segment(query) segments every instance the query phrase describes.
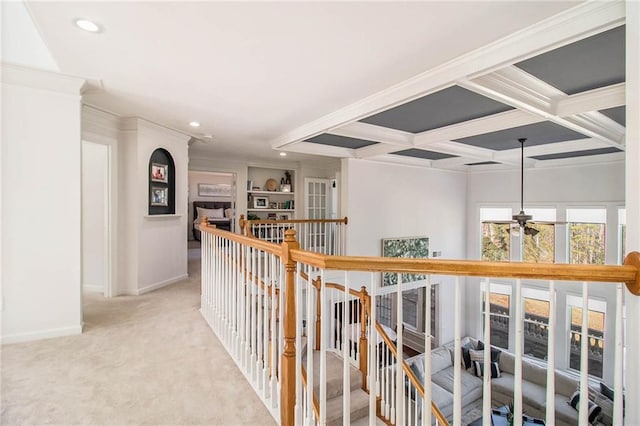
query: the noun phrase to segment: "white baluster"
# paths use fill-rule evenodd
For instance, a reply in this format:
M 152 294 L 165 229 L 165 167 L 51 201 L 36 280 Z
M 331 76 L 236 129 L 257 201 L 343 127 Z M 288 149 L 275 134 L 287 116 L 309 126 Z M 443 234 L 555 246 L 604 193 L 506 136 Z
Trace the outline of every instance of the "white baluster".
M 613 425 L 623 424 L 623 361 L 624 346 L 623 335 L 623 300 L 624 284 L 617 284 L 616 293 L 615 328 L 614 376 L 614 400 Z
M 270 282 L 269 280 L 271 299 L 270 297 L 271 317 L 271 326 L 270 363 L 271 370 L 270 374 L 271 386 L 271 407 L 274 408 L 279 400 L 279 396 L 277 390 L 277 373 L 276 369 L 277 361 L 277 335 L 276 331 L 277 325 L 277 316 L 276 314 L 278 305 L 276 295 L 276 285 L 275 285 L 277 277 L 276 270 L 276 259 L 275 255 L 271 254 L 269 256 L 271 265 L 270 270 Z
M 554 426 L 555 422 L 555 339 L 556 317 L 556 302 L 555 281 L 549 281 L 549 315 L 547 343 L 548 344 L 547 365 L 547 382 L 546 417 L 546 426 Z
M 461 381 L 461 314 L 462 310 L 461 303 L 461 292 L 462 292 L 460 279 L 456 275 L 455 280 L 454 307 L 455 312 L 454 317 L 454 397 L 453 418 L 454 424 L 458 425 L 461 424 L 462 396 Z
M 326 378 L 326 357 L 328 333 L 329 331 L 326 325 L 326 321 L 321 321 L 320 357 L 320 374 L 319 378 L 320 382 L 319 384 L 320 390 L 319 402 L 320 406 L 320 416 L 319 423 L 323 426 L 326 422 L 326 403 L 327 399 Z M 326 290 L 324 272 L 324 270 L 320 270 L 320 296 L 322 301 L 326 300 L 325 298 Z
M 349 285 L 348 273 L 344 271 L 344 296 L 342 322 L 342 332 L 343 340 L 342 344 L 343 350 L 343 424 L 348 425 L 350 422 L 350 361 L 348 356 L 350 351 L 351 343 L 347 338 L 347 332 L 350 327 L 348 320 L 350 316 Z
M 427 275 L 427 286 L 425 290 L 425 306 L 424 310 L 425 314 L 425 321 L 424 328 L 425 332 L 424 369 L 424 395 L 422 403 L 422 425 L 431 425 L 432 418 L 431 407 L 431 401 L 432 397 L 431 392 L 431 337 L 431 324 L 432 320 L 431 315 L 431 275 Z M 418 400 L 419 396 L 416 392 L 416 407 L 418 404 Z
M 374 278 L 374 274 L 370 272 L 370 307 L 368 327 L 369 335 L 369 364 L 367 381 L 369 393 L 369 418 L 370 424 L 375 424 L 376 412 L 376 400 L 378 385 L 378 365 L 377 342 L 377 333 L 375 326 L 377 317 L 376 306 L 376 288 Z
M 315 324 L 313 326 L 308 321 L 307 326 L 307 358 L 306 362 L 307 380 L 307 405 L 309 420 L 313 419 L 313 400 L 314 378 L 313 350 L 315 347 Z M 312 285 L 312 278 L 316 273 L 315 269 L 309 269 L 309 290 L 307 293 L 307 313 L 315 312 L 314 294 L 317 299 L 317 293 Z M 325 301 L 321 297 L 321 310 L 325 310 Z M 309 314 L 309 318 L 313 318 L 314 322 L 316 317 Z
M 521 280 L 517 278 L 515 288 L 515 316 L 516 320 L 515 329 L 515 354 L 514 377 L 514 426 L 522 426 L 522 368 L 523 346 L 523 337 L 522 333 L 523 327 L 522 297 Z
M 484 336 L 485 342 L 483 362 L 484 363 L 483 386 L 483 426 L 492 426 L 491 405 L 491 373 L 492 369 L 491 362 L 491 343 L 490 308 L 491 288 L 489 280 L 485 279 L 485 304 L 484 309 L 485 313 L 484 318 Z
M 400 425 L 404 424 L 404 380 L 402 367 L 403 351 L 403 313 L 402 280 L 402 274 L 398 273 L 397 276 L 397 317 L 396 321 L 397 335 L 397 349 L 396 372 L 396 410 L 395 423 Z
M 581 343 L 580 376 L 579 424 L 585 425 L 588 424 L 588 346 L 589 340 L 588 317 L 588 284 L 585 282 L 582 283 L 582 312 Z
M 297 264 L 296 273 L 296 287 L 295 301 L 296 311 L 295 322 L 296 326 L 295 345 L 296 348 L 295 355 L 296 399 L 295 408 L 295 424 L 302 424 L 302 406 L 303 396 L 302 391 L 303 387 L 302 374 L 302 343 L 301 334 L 299 331 L 299 324 L 301 324 L 303 319 L 302 310 L 302 280 L 300 274 L 299 264 Z M 307 286 L 307 293 L 309 293 L 309 286 Z M 309 344 L 308 336 L 307 338 L 307 344 Z

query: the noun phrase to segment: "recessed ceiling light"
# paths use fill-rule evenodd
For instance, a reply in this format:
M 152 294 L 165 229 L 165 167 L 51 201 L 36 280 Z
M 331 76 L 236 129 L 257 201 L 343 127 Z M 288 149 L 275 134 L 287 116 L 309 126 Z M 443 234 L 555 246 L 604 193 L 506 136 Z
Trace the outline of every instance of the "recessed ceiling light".
M 287 156 L 287 153 L 285 152 L 280 152 L 279 155 L 285 157 L 283 156 Z
M 200 127 L 200 123 L 196 121 L 192 121 L 188 124 L 192 127 Z
M 80 28 L 86 31 L 95 33 L 100 31 L 100 26 L 99 26 L 95 23 L 89 20 L 85 19 L 78 19 L 75 21 L 75 25 Z

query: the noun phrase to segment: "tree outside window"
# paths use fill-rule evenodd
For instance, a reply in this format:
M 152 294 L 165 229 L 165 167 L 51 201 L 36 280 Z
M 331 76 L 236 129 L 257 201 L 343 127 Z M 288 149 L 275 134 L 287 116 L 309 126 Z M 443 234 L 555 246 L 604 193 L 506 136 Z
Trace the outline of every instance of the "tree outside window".
M 482 260 L 493 261 L 510 261 L 510 243 L 509 224 L 482 223 Z
M 543 263 L 554 263 L 555 259 L 555 228 L 553 224 L 530 224 L 529 226 L 539 231 L 535 236 L 529 235 L 525 235 L 523 260 L 526 262 Z
M 569 224 L 569 263 L 576 264 L 605 264 L 605 249 L 606 209 L 569 209 L 567 213 Z

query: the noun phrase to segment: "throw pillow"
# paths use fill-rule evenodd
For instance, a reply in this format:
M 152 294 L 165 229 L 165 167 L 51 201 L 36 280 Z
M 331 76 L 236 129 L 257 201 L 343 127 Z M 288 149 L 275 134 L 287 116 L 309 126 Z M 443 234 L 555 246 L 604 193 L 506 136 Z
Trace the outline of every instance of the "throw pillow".
M 232 208 L 228 208 L 224 210 L 224 217 L 227 218 L 233 218 L 234 214 L 234 209 Z
M 602 382 L 600 382 L 600 393 L 610 400 L 610 401 L 614 401 L 614 391 L 613 389 Z M 623 416 L 626 409 L 626 400 L 623 394 Z
M 218 209 L 209 209 L 198 207 L 196 207 L 198 215 L 198 219 L 197 220 L 201 221 L 202 218 L 206 216 L 209 219 L 219 219 L 224 218 L 224 213 L 222 208 Z
M 469 352 L 473 368 L 473 372 L 475 376 L 482 378 L 484 373 L 484 351 L 469 350 Z M 497 362 L 492 361 L 490 364 L 491 366 L 491 378 L 501 378 L 501 372 Z
M 602 408 L 594 402 L 588 399 L 588 419 L 591 424 L 595 424 L 598 420 L 600 416 Z M 580 391 L 576 390 L 567 403 L 576 410 L 579 411 Z
M 462 355 L 462 369 L 467 370 L 472 366 L 470 357 L 469 352 L 470 349 L 474 349 L 473 343 L 469 342 L 467 343 L 461 347 Z
M 599 393 L 595 395 L 594 403 L 601 407 L 601 422 L 606 426 L 611 426 L 613 423 L 613 402 L 605 396 Z
M 492 346 L 491 349 L 491 361 L 494 362 L 499 362 L 500 356 L 502 352 L 501 350 L 496 348 Z M 478 341 L 477 348 L 477 350 L 484 350 L 484 344 L 482 341 Z

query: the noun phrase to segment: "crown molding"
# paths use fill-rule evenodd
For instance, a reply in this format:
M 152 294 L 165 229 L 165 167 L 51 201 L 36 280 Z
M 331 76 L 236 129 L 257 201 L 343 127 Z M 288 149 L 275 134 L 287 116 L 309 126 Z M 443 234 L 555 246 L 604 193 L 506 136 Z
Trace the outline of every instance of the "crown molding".
M 32 68 L 20 65 L 13 64 L 2 62 L 0 66 L 1 79 L 3 84 L 28 87 L 36 89 L 71 95 L 81 96 L 83 90 L 87 84 L 87 80 L 83 78 L 50 71 Z

